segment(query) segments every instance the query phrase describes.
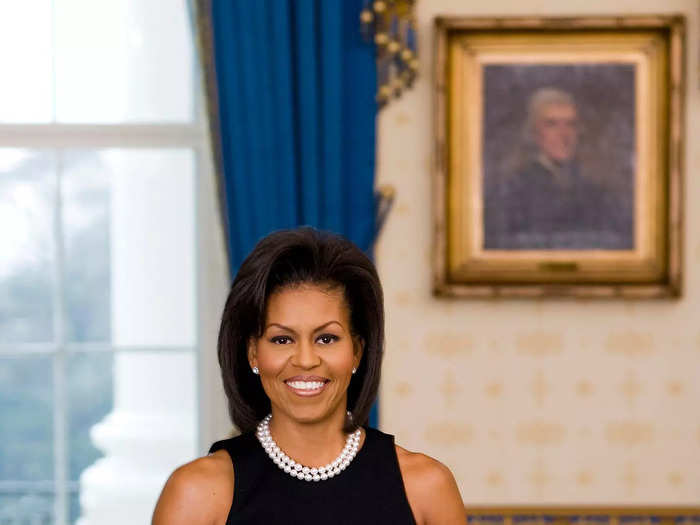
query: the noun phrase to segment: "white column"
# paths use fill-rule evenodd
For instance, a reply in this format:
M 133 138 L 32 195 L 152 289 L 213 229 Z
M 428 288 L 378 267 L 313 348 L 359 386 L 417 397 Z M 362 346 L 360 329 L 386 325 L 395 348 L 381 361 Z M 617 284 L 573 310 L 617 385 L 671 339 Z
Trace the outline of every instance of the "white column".
M 111 171 L 111 250 L 112 340 L 117 347 L 194 347 L 196 342 L 195 284 L 196 280 L 195 257 L 193 156 L 189 151 L 171 151 L 164 152 L 142 151 L 133 152 L 115 151 L 100 154 Z M 156 500 L 170 472 L 179 465 L 193 458 L 196 453 L 196 360 L 194 351 L 156 351 L 118 351 L 114 363 L 114 409 L 91 430 L 92 439 L 105 456 L 83 472 L 80 479 L 81 525 L 114 525 L 149 523 Z

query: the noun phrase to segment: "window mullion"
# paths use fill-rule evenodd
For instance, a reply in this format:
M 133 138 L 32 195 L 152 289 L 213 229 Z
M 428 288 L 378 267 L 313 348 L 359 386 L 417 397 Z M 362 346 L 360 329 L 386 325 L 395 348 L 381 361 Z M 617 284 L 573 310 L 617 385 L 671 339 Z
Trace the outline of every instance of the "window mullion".
M 54 256 L 53 303 L 53 318 L 54 340 L 56 347 L 53 365 L 53 400 L 54 476 L 55 489 L 54 510 L 54 524 L 59 525 L 66 525 L 68 514 L 67 467 L 68 463 L 67 430 L 67 392 L 66 369 L 65 299 L 64 272 L 64 251 L 62 213 L 62 186 L 63 156 L 61 152 L 56 152 L 54 157 L 55 162 L 54 210 L 53 225 Z

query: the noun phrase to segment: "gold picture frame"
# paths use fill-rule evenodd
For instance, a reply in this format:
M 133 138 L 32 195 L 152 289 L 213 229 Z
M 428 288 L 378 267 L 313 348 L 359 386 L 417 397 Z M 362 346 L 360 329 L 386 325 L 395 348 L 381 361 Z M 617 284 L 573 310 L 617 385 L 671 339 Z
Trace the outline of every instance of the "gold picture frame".
M 437 295 L 468 297 L 529 297 L 558 296 L 647 298 L 674 297 L 681 295 L 682 179 L 685 21 L 682 16 L 535 18 L 437 18 L 436 23 L 435 76 L 434 258 L 433 263 L 434 290 Z

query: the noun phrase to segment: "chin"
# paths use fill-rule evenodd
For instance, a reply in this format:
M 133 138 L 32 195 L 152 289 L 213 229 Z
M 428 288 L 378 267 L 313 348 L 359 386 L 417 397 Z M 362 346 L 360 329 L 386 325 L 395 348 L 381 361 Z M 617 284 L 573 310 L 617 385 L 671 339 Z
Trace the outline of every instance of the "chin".
M 321 421 L 331 416 L 334 411 L 326 406 L 315 406 L 310 405 L 306 406 L 298 406 L 288 407 L 285 411 L 291 418 L 300 423 L 309 424 Z

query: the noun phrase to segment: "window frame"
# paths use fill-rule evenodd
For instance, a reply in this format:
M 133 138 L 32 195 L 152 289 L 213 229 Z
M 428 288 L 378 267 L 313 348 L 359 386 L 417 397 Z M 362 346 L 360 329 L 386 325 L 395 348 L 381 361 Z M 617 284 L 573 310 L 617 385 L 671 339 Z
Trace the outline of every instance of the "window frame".
M 0 480 L 0 494 L 23 492 L 54 495 L 54 524 L 61 525 L 69 524 L 69 502 L 72 494 L 79 492 L 79 482 L 69 480 L 68 418 L 69 412 L 66 362 L 71 355 L 98 352 L 138 352 L 142 351 L 193 352 L 196 364 L 195 379 L 197 416 L 196 445 L 198 451 L 202 451 L 203 435 L 212 436 L 210 417 L 204 409 L 212 409 L 202 399 L 212 399 L 212 392 L 202 392 L 203 378 L 211 377 L 212 358 L 201 353 L 202 323 L 208 321 L 201 315 L 202 293 L 211 296 L 211 278 L 203 279 L 201 253 L 209 260 L 213 255 L 205 253 L 209 246 L 202 246 L 201 224 L 202 214 L 210 223 L 212 211 L 204 208 L 202 200 L 208 207 L 212 198 L 201 190 L 211 188 L 214 171 L 203 99 L 197 56 L 193 53 L 193 109 L 192 122 L 154 123 L 73 124 L 56 123 L 20 124 L 0 123 L 0 148 L 15 148 L 38 149 L 53 152 L 55 170 L 53 202 L 53 225 L 52 240 L 55 257 L 52 262 L 53 343 L 20 343 L 0 344 L 0 358 L 16 358 L 46 356 L 52 357 L 53 397 L 53 480 L 23 481 Z M 192 346 L 177 346 L 119 347 L 109 343 L 76 343 L 67 341 L 64 333 L 65 321 L 64 258 L 61 183 L 63 175 L 62 155 L 64 151 L 74 149 L 103 149 L 107 148 L 132 149 L 188 149 L 193 152 L 195 160 L 194 230 L 196 251 L 194 255 L 195 287 L 194 306 L 195 339 Z M 196 48 L 194 34 L 191 45 Z M 212 331 L 208 323 L 204 330 Z

